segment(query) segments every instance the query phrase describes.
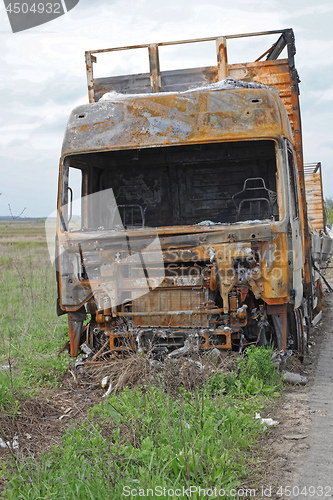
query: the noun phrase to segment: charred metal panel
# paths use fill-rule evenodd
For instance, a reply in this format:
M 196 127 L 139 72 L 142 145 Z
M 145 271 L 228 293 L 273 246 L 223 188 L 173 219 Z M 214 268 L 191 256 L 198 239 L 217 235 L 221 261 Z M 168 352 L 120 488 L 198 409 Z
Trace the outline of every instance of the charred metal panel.
M 319 232 L 325 230 L 324 217 L 324 212 L 323 191 L 322 184 L 321 163 L 309 164 L 304 165 L 304 174 L 306 194 L 307 208 L 309 220 L 311 227 Z
M 299 113 L 298 109 L 293 109 L 292 104 L 292 87 L 294 83 L 289 71 L 288 59 L 282 59 L 280 60 L 272 60 L 260 62 L 239 63 L 239 64 L 228 65 L 228 73 L 233 78 L 248 82 L 253 82 L 267 85 L 276 89 L 285 106 L 293 133 L 295 130 L 300 128 L 299 117 Z
M 165 71 L 160 73 L 161 83 L 160 92 L 180 92 L 188 90 L 190 88 L 200 87 L 218 81 L 217 74 L 217 67 L 207 67 L 203 68 L 197 68 L 181 70 Z M 151 86 L 151 79 L 149 73 L 137 75 L 129 75 L 110 78 L 96 78 L 94 89 L 94 101 L 98 102 L 105 93 L 112 91 L 123 94 L 138 94 L 149 93 L 152 91 Z
M 149 96 L 133 96 L 78 107 L 73 110 L 67 126 L 63 146 L 62 155 L 88 152 L 152 147 L 194 143 L 219 142 L 230 140 L 244 140 L 254 138 L 269 138 L 285 136 L 292 141 L 290 129 L 287 120 L 281 122 L 281 116 L 286 114 L 283 104 L 275 92 L 267 89 L 233 89 L 199 92 L 191 92 L 184 94 L 156 94 Z
M 218 72 L 216 67 L 210 67 L 198 68 L 170 71 L 161 72 L 162 90 L 164 92 L 180 92 L 188 90 L 190 88 L 205 86 L 218 81 Z
M 135 93 L 138 94 L 142 94 L 151 92 L 151 85 L 150 76 L 149 72 L 144 74 L 136 75 L 128 75 L 110 78 L 109 77 L 99 78 L 95 78 L 94 93 L 94 97 L 92 102 L 98 102 L 103 95 L 108 92 L 113 91 L 120 93 L 127 94 Z M 132 91 L 135 89 L 135 92 Z
M 275 234 L 270 242 L 264 242 L 262 253 L 263 257 L 261 263 L 261 271 L 262 279 L 258 279 L 257 282 L 259 287 L 262 291 L 261 296 L 267 304 L 279 304 L 286 303 L 290 300 L 288 287 L 289 281 L 288 256 L 287 247 L 287 239 L 286 234 Z
M 184 327 L 188 328 L 192 327 L 208 327 L 209 323 L 207 314 L 203 315 L 199 312 L 205 302 L 205 290 L 202 288 L 183 288 L 179 287 L 174 289 L 157 289 L 137 299 L 133 303 L 133 311 L 137 314 L 141 312 L 142 316 L 137 315 L 133 316 L 133 327 Z M 172 314 L 173 311 L 192 311 L 194 314 Z M 154 316 L 154 312 L 161 314 Z M 195 310 L 199 311 L 195 315 Z
M 326 234 L 321 234 L 322 241 L 322 245 L 321 254 L 322 261 L 327 262 L 329 258 L 333 255 L 333 239 Z

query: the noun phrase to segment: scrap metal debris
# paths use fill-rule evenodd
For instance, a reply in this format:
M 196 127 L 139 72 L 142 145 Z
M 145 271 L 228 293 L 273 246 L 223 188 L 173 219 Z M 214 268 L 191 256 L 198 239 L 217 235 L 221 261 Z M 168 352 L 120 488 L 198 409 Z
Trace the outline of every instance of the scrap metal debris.
M 271 360 L 274 366 L 278 369 L 279 369 L 281 365 L 285 365 L 287 361 L 292 355 L 292 350 L 285 350 L 287 351 L 281 350 L 275 350 L 272 355 Z

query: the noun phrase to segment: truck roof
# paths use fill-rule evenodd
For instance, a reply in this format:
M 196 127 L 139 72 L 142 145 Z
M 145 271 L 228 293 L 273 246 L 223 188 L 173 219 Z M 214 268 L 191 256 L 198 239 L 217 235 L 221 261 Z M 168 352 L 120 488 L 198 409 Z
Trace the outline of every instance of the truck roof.
M 292 142 L 292 134 L 287 113 L 282 101 L 274 90 L 260 86 L 256 88 L 237 88 L 221 89 L 215 85 L 191 91 L 132 95 L 128 94 L 110 96 L 108 100 L 102 100 L 96 103 L 82 105 L 74 109 L 69 119 L 63 143 L 63 155 L 91 152 L 190 144 L 206 143 L 239 140 L 286 137 Z

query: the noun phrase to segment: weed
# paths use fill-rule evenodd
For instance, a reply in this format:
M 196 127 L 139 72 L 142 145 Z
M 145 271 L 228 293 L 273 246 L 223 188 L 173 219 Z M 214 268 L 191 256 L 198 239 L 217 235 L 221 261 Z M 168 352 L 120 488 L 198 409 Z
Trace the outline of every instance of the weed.
M 3 267 L 9 267 L 11 266 L 13 262 L 13 258 L 9 256 L 0 256 L 0 266 Z
M 261 394 L 276 397 L 280 395 L 279 391 L 282 387 L 282 380 L 280 375 L 271 361 L 273 351 L 273 347 L 259 347 L 251 346 L 246 349 L 244 357 L 238 360 L 238 372 L 233 371 L 229 378 L 224 379 L 224 387 L 226 392 L 236 395 L 256 395 Z
M 4 408 L 4 406 L 8 408 L 12 406 L 15 400 L 14 395 L 12 390 L 12 386 L 10 376 L 8 372 L 9 370 L 6 369 L 5 370 L 3 366 L 1 370 L 0 368 L 0 406 Z
M 58 318 L 56 314 L 56 294 L 55 273 L 51 266 L 46 248 L 40 245 L 39 241 L 27 243 L 27 240 L 19 240 L 20 234 L 17 224 L 13 224 L 11 228 L 5 233 L 6 237 L 15 237 L 16 244 L 8 245 L 3 243 L 3 236 L 0 241 L 0 264 L 1 268 L 0 281 L 1 292 L 0 301 L 0 365 L 7 365 L 9 360 L 12 367 L 10 374 L 10 385 L 7 384 L 8 372 L 1 373 L 1 382 L 0 409 L 8 410 L 8 405 L 13 401 L 17 400 L 17 394 L 24 392 L 26 396 L 39 385 L 58 384 L 68 365 L 68 359 L 65 355 L 57 357 L 58 350 L 64 342 L 64 338 L 68 330 L 65 318 Z M 29 234 L 29 239 L 34 236 L 29 227 L 25 226 L 24 231 Z M 13 396 L 9 398 L 8 391 L 13 391 Z
M 19 249 L 24 249 L 28 247 L 28 242 L 24 241 L 20 241 L 16 243 L 15 242 L 15 246 Z
M 221 393 L 223 379 L 216 373 L 202 387 L 191 392 L 181 387 L 176 398 L 151 385 L 124 390 L 118 395 L 113 395 L 106 401 L 89 410 L 89 417 L 81 427 L 69 431 L 64 435 L 62 444 L 43 456 L 37 465 L 33 460 L 26 461 L 20 470 L 20 474 L 10 478 L 6 492 L 6 499 L 23 498 L 91 499 L 121 498 L 125 487 L 137 489 L 180 488 L 196 485 L 205 488 L 223 488 L 227 491 L 238 487 L 247 474 L 248 450 L 255 445 L 259 435 L 267 431 L 252 417 L 263 402 L 262 397 L 237 398 Z M 194 494 L 192 498 L 200 498 Z

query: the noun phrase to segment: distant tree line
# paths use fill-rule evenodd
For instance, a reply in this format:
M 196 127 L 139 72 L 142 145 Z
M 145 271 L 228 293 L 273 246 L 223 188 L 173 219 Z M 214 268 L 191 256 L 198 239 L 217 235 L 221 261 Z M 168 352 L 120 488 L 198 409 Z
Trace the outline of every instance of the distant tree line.
M 332 226 L 333 224 L 333 196 L 331 196 L 325 198 L 325 204 L 327 211 L 327 215 L 329 224 Z

